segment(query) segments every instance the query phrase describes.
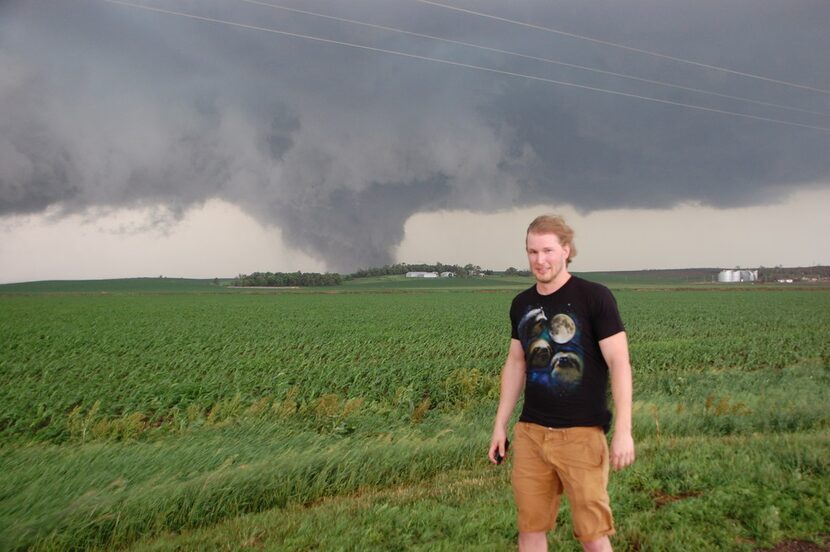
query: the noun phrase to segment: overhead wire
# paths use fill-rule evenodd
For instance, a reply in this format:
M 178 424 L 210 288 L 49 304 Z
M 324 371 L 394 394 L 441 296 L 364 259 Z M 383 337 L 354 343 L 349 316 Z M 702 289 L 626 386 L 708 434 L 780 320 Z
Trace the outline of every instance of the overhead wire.
M 300 38 L 323 43 L 344 46 L 352 48 L 433 62 L 535 81 L 566 86 L 637 99 L 709 112 L 734 116 L 791 126 L 806 128 L 830 133 L 830 127 L 823 127 L 770 118 L 667 100 L 563 81 L 448 60 L 393 50 L 369 46 L 265 27 L 258 26 L 182 12 L 133 3 L 125 0 L 100 0 L 105 2 L 153 12 L 176 16 L 207 22 L 227 25 L 240 28 L 271 33 L 289 37 Z
M 615 77 L 718 97 L 751 103 L 767 107 L 771 107 L 827 117 L 830 117 L 829 113 L 758 100 L 660 81 L 568 62 L 491 47 L 464 41 L 411 31 L 399 28 L 325 14 L 257 0 L 237 0 L 245 3 L 295 13 L 397 33 L 415 37 L 428 39 L 442 42 L 525 59 L 572 68 Z
M 607 41 L 584 35 L 568 32 L 553 28 L 498 16 L 439 2 L 432 0 L 413 0 L 417 2 L 472 15 L 551 33 L 587 41 L 603 45 L 660 58 L 745 77 L 830 95 L 830 90 L 810 86 L 739 71 L 720 66 L 713 65 L 639 48 L 633 47 L 618 43 Z

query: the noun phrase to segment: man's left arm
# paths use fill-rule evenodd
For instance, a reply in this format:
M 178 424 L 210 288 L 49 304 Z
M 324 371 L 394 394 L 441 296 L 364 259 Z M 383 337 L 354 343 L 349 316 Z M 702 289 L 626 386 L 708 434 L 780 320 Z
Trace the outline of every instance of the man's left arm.
M 633 389 L 631 368 L 626 334 L 622 331 L 599 341 L 600 350 L 609 368 L 611 380 L 611 387 L 615 408 L 615 418 L 614 431 L 610 451 L 610 462 L 613 469 L 619 470 L 633 463 L 635 458 L 635 452 L 632 434 L 632 397 Z

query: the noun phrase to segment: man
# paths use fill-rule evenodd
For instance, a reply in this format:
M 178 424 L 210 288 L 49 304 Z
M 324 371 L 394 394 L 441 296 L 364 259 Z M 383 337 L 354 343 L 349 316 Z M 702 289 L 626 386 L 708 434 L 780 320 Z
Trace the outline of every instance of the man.
M 547 532 L 553 529 L 561 495 L 565 492 L 571 505 L 574 533 L 586 551 L 611 551 L 609 537 L 614 531 L 607 489 L 609 465 L 617 471 L 632 463 L 635 456 L 631 427 L 632 381 L 626 334 L 613 296 L 607 288 L 571 275 L 567 266 L 576 253 L 572 230 L 561 217 L 544 215 L 536 218 L 527 229 L 526 250 L 536 285 L 516 295 L 511 306 L 512 339 L 501 377 L 501 393 L 488 455 L 491 461 L 498 464 L 507 453 L 507 425 L 520 395 L 524 389 L 524 406 L 510 448 L 513 458 L 512 484 L 518 511 L 519 551 L 547 551 Z M 611 420 L 606 397 L 609 373 L 616 415 L 610 453 L 605 436 Z

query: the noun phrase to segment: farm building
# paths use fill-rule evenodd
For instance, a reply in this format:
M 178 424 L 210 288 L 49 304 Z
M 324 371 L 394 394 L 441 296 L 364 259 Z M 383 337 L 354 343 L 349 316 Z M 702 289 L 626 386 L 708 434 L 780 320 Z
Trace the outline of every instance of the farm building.
M 747 282 L 754 282 L 758 280 L 758 270 L 745 270 L 739 269 L 731 270 L 727 269 L 721 271 L 718 275 L 718 282 L 728 283 Z
M 407 278 L 438 278 L 439 276 L 437 272 L 424 272 L 413 271 L 405 273 Z

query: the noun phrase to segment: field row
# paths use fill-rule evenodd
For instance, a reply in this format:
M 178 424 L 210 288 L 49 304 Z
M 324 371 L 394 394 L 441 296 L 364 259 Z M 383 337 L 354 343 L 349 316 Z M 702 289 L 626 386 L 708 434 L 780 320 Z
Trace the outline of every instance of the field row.
M 433 409 L 449 412 L 497 400 L 499 373 L 510 335 L 506 311 L 513 292 L 456 293 L 247 295 L 241 294 L 145 296 L 33 296 L 0 298 L 0 433 L 5 439 L 59 442 L 80 437 L 132 437 L 148 428 L 177 429 L 244 416 L 335 418 L 350 410 L 369 410 L 376 415 L 418 419 Z M 773 377 L 784 368 L 805 363 L 824 371 L 830 360 L 830 294 L 817 292 L 651 292 L 619 291 L 617 295 L 630 338 L 638 394 L 661 393 L 685 394 L 692 381 L 701 374 L 748 373 L 748 378 Z

